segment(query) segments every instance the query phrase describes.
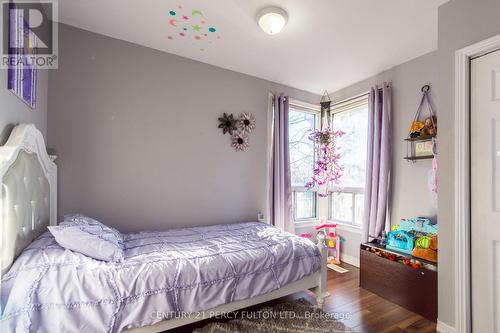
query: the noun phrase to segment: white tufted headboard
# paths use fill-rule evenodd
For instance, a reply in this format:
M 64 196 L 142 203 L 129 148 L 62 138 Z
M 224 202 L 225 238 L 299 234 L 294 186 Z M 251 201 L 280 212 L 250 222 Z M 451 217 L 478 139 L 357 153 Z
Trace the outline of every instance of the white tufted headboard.
M 57 166 L 48 156 L 42 134 L 31 124 L 20 124 L 14 128 L 6 144 L 0 147 L 0 177 L 1 185 L 0 208 L 0 265 L 2 274 L 8 270 L 19 253 L 35 238 L 45 231 L 47 225 L 57 225 Z

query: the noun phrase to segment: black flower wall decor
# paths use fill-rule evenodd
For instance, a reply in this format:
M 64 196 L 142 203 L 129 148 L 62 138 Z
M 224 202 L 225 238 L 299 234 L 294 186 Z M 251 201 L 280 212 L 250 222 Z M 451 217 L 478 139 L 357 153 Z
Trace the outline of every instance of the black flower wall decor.
M 223 113 L 223 116 L 218 118 L 218 119 L 220 123 L 218 127 L 218 128 L 222 128 L 223 134 L 229 133 L 231 136 L 235 130 L 236 131 L 237 122 L 234 118 L 233 114 L 229 114 Z
M 224 113 L 223 116 L 218 118 L 220 123 L 218 127 L 222 129 L 224 135 L 227 133 L 229 133 L 231 137 L 231 146 L 237 151 L 246 151 L 249 146 L 249 135 L 256 127 L 256 119 L 254 115 L 248 112 L 242 112 L 236 120 L 233 114 Z

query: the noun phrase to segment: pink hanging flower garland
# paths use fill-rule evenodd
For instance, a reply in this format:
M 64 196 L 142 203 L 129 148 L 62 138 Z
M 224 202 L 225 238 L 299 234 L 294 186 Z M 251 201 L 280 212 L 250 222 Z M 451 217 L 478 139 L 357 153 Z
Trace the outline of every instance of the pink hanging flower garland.
M 328 184 L 332 183 L 339 184 L 343 174 L 343 166 L 340 165 L 341 155 L 338 151 L 337 143 L 337 139 L 343 136 L 346 132 L 338 131 L 334 131 L 329 128 L 321 130 L 315 130 L 309 135 L 309 139 L 315 142 L 318 154 L 318 159 L 316 160 L 312 178 L 305 186 L 307 190 L 314 188 L 318 188 L 318 194 L 320 197 L 324 197 L 328 196 Z M 323 188 L 323 193 L 319 190 Z

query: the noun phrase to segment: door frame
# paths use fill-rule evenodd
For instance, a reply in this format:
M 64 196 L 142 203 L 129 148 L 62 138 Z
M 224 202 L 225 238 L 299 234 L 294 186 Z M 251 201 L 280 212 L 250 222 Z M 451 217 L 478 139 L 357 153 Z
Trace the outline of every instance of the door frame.
M 471 221 L 470 158 L 470 64 L 472 59 L 496 50 L 500 48 L 500 34 L 456 51 L 455 56 L 455 133 L 454 137 L 455 145 L 455 195 L 454 199 L 455 221 L 454 235 L 455 265 L 455 333 L 468 333 L 472 331 L 471 310 L 471 267 L 470 263 L 471 259 L 470 243 L 471 239 Z

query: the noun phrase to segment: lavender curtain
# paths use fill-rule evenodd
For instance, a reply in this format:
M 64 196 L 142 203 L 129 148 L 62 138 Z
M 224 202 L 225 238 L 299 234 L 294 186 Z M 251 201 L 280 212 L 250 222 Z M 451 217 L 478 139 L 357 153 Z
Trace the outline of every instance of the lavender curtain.
M 390 229 L 389 199 L 390 195 L 392 154 L 391 143 L 391 86 L 385 83 L 382 89 L 375 87 L 370 90 L 369 101 L 368 151 L 367 156 L 364 213 L 364 218 L 362 228 L 362 242 L 366 242 L 381 235 L 382 231 Z
M 294 228 L 292 218 L 292 196 L 290 167 L 288 121 L 289 123 L 289 97 L 282 94 L 274 96 L 272 111 L 273 112 L 272 131 L 272 139 L 270 155 L 270 173 L 269 190 L 269 215 L 271 224 L 289 232 L 294 232 Z

